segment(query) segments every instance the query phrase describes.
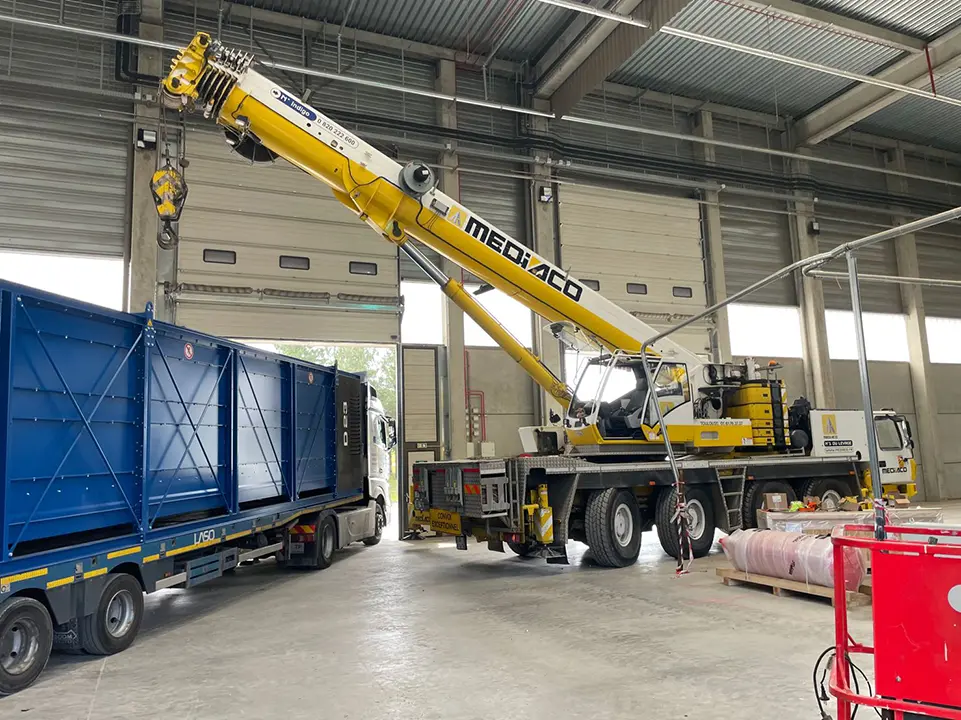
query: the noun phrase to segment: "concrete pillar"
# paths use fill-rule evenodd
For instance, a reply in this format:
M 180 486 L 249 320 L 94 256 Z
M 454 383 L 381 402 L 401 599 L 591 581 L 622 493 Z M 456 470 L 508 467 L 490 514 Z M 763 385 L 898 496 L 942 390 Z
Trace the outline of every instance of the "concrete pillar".
M 138 129 L 157 130 L 159 114 L 155 87 L 145 85 L 140 87 L 140 92 L 151 94 L 150 103 L 136 103 L 132 140 L 134 145 L 132 174 L 130 247 L 128 273 L 128 311 L 142 313 L 148 300 L 156 305 L 158 261 L 158 221 L 150 187 L 151 178 L 157 167 L 158 153 L 156 149 L 137 149 L 136 144 Z M 144 0 L 141 5 L 140 37 L 152 40 L 163 40 L 163 0 Z M 162 51 L 140 46 L 138 72 L 161 77 L 165 69 Z
M 917 445 L 921 455 L 918 459 L 920 477 L 919 486 L 925 501 L 938 501 L 945 497 L 945 470 L 938 431 L 938 417 L 937 396 L 934 392 L 926 326 L 926 316 L 921 285 L 900 285 L 903 308 L 906 316 L 910 369 L 916 417 Z M 898 275 L 909 277 L 920 277 L 919 265 L 915 235 L 911 234 L 895 239 Z M 888 168 L 904 172 L 905 167 L 903 150 L 890 151 L 885 161 Z M 894 193 L 907 194 L 907 178 L 887 175 L 888 189 Z M 908 221 L 903 215 L 895 215 L 893 220 L 898 226 Z
M 447 357 L 447 398 L 444 427 L 446 431 L 445 448 L 447 459 L 463 459 L 470 455 L 467 440 L 467 421 L 464 328 L 464 312 L 448 299 L 445 303 L 445 326 Z M 439 172 L 439 181 L 441 189 L 456 200 L 460 199 L 458 173 L 454 169 L 459 165 L 455 141 L 450 141 L 449 150 L 441 154 L 440 163 L 444 168 Z M 456 67 L 453 61 L 439 60 L 437 64 L 436 90 L 449 95 L 456 94 Z M 443 128 L 457 128 L 456 103 L 448 101 L 438 101 L 438 122 Z M 459 280 L 463 277 L 463 271 L 459 266 L 444 259 L 442 268 L 447 275 Z
M 544 189 L 552 190 L 552 174 L 549 166 L 535 165 L 532 174 L 530 198 L 532 210 L 532 246 L 536 253 L 554 264 L 558 264 L 559 239 L 556 235 L 557 223 L 557 211 L 556 198 L 546 201 L 542 200 Z M 545 365 L 559 378 L 563 378 L 563 358 L 562 345 L 546 329 L 547 321 L 533 313 L 533 350 Z M 534 383 L 535 401 L 535 423 L 549 425 L 552 412 L 563 418 L 564 410 L 556 400 Z M 547 118 L 531 117 L 529 126 L 532 133 L 545 136 L 550 135 Z M 534 99 L 534 109 L 549 111 L 549 101 Z M 572 385 L 574 378 L 566 378 L 567 383 Z
M 833 374 L 828 346 L 825 315 L 825 305 L 822 281 L 802 275 L 800 281 L 795 278 L 800 308 L 806 394 L 815 406 L 821 408 L 836 408 L 836 401 Z M 795 201 L 789 203 L 792 214 L 789 226 L 792 242 L 792 253 L 795 261 L 812 256 L 819 253 L 818 235 L 811 235 L 810 226 L 815 217 L 814 196 L 808 192 L 795 191 Z M 787 160 L 790 174 L 794 176 L 810 176 L 810 166 L 805 160 Z M 802 154 L 805 149 L 798 149 Z
M 710 292 L 709 302 L 713 304 L 728 298 L 726 283 L 720 210 L 719 206 L 720 200 L 718 191 L 705 191 L 704 196 L 705 203 L 701 205 L 704 224 L 706 267 Z M 714 338 L 712 344 L 715 354 L 715 361 L 728 363 L 731 359 L 730 331 L 728 310 L 724 307 L 715 314 Z M 706 138 L 713 138 L 713 115 L 711 111 L 700 110 L 696 116 L 697 133 Z M 715 146 L 702 144 L 696 146 L 702 154 L 703 160 L 708 164 L 716 164 Z

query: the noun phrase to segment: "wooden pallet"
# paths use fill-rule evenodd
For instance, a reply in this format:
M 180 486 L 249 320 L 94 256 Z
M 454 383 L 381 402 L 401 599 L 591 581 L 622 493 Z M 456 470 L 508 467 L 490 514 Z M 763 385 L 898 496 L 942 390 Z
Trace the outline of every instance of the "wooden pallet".
M 834 592 L 833 588 L 812 585 L 790 580 L 754 574 L 749 574 L 730 568 L 716 568 L 716 574 L 722 579 L 723 585 L 746 584 L 771 588 L 774 595 L 780 596 L 786 591 L 799 594 L 827 599 L 834 603 Z M 871 605 L 870 588 L 863 585 L 860 592 L 847 591 L 847 603 L 849 607 Z

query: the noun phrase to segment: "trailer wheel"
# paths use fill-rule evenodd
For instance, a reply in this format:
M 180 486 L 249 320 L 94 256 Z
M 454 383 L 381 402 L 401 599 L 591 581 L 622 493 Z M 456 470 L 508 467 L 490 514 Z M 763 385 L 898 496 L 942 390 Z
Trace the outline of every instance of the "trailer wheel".
M 742 507 L 742 527 L 746 529 L 757 528 L 757 512 L 762 509 L 764 495 L 768 493 L 782 493 L 786 495 L 789 504 L 797 499 L 795 492 L 787 482 L 776 480 L 756 481 L 750 482 L 745 489 Z
M 595 559 L 600 565 L 608 567 L 626 567 L 636 563 L 641 547 L 641 523 L 639 506 L 633 492 L 625 489 L 610 488 L 593 492 L 588 499 L 585 520 L 587 540 Z
M 138 634 L 143 617 L 144 609 L 143 591 L 137 579 L 127 573 L 119 573 L 109 576 L 103 587 L 96 611 L 82 619 L 82 648 L 90 655 L 111 655 L 122 651 L 131 645 Z
M 315 568 L 320 569 L 325 569 L 331 565 L 336 545 L 337 532 L 335 518 L 334 514 L 330 513 L 321 516 L 318 520 L 314 545 L 315 551 Z
M 0 605 L 0 696 L 10 695 L 31 685 L 43 670 L 49 659 L 53 643 L 53 626 L 49 613 L 44 605 L 33 598 L 17 596 Z
M 376 505 L 375 518 L 375 534 L 371 537 L 363 539 L 364 546 L 375 546 L 380 543 L 382 538 L 384 529 L 386 525 L 386 515 L 384 507 L 382 503 L 378 501 Z
M 710 493 L 699 487 L 688 485 L 684 487 L 687 507 L 687 518 L 693 556 L 698 559 L 707 556 L 713 547 L 715 532 L 714 506 Z M 672 521 L 676 510 L 677 498 L 677 491 L 674 486 L 660 490 L 657 500 L 655 522 L 658 538 L 663 550 L 676 561 L 681 554 L 679 538 L 676 525 Z
M 835 478 L 810 479 L 802 488 L 801 497 L 818 497 L 821 501 L 822 509 L 832 512 L 838 511 L 844 498 L 852 495 L 856 496 L 860 493 L 853 493 L 850 486 L 846 481 Z

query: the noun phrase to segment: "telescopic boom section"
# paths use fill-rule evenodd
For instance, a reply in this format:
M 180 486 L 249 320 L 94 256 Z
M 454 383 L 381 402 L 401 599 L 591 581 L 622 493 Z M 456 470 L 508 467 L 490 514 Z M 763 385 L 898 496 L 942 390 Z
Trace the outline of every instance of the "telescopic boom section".
M 551 323 L 571 323 L 608 350 L 638 353 L 644 340 L 656 334 L 655 330 L 544 259 L 434 187 L 433 171 L 423 162 L 403 166 L 252 69 L 252 55 L 222 46 L 205 33 L 199 33 L 174 60 L 162 88 L 166 105 L 185 111 L 199 111 L 225 128 L 239 153 L 253 160 L 283 158 L 330 186 L 335 196 L 385 238 L 401 246 L 412 237 L 531 309 Z M 692 353 L 668 339 L 655 344 L 655 353 L 695 366 L 702 362 Z

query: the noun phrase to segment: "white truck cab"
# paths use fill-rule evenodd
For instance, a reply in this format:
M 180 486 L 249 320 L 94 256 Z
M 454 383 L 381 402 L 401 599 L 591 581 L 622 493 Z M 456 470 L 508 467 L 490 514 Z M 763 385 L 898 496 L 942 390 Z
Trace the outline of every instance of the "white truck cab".
M 391 506 L 389 485 L 391 476 L 391 451 L 396 444 L 396 421 L 387 415 L 375 389 L 368 383 L 367 413 L 368 453 L 368 493 L 370 499 L 377 502 L 377 527 L 378 539 L 383 529 L 389 523 Z

